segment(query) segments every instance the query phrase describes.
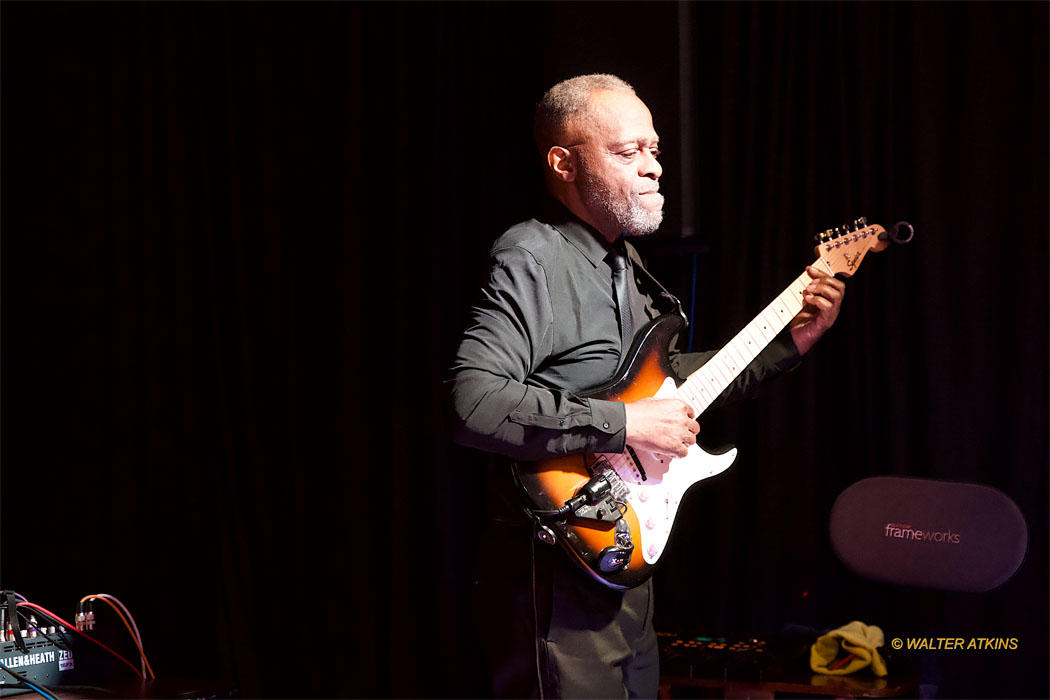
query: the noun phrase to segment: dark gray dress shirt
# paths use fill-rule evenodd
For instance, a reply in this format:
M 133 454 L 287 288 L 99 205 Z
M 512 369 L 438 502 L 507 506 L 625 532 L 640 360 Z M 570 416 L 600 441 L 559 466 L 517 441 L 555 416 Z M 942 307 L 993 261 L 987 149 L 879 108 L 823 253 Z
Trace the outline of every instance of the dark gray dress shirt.
M 534 460 L 581 452 L 621 453 L 625 446 L 625 411 L 623 403 L 586 398 L 580 395 L 607 382 L 618 368 L 622 351 L 618 316 L 608 255 L 610 246 L 601 234 L 555 202 L 541 220 L 533 219 L 512 227 L 495 242 L 490 252 L 489 271 L 452 366 L 450 383 L 456 439 L 463 444 L 518 459 Z M 758 383 L 796 365 L 800 356 L 786 330 L 767 347 L 719 398 L 718 403 L 751 395 Z M 641 269 L 637 252 L 627 244 L 635 331 L 667 308 L 656 310 L 660 292 Z M 687 376 L 715 353 L 671 354 L 672 365 L 680 376 Z

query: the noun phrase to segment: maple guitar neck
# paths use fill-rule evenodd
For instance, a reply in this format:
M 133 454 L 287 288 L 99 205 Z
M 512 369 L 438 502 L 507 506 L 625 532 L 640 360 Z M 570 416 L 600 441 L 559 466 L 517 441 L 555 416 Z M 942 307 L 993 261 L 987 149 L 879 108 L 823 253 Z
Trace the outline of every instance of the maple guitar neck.
M 696 416 L 702 414 L 714 401 L 804 307 L 803 293 L 813 278 L 804 271 L 752 321 L 739 332 L 731 341 L 684 381 L 678 388 L 678 397 L 693 408 Z
M 805 306 L 803 299 L 804 288 L 814 279 L 804 271 L 752 321 L 706 363 L 692 374 L 678 387 L 677 396 L 693 408 L 696 416 L 700 416 L 734 380 L 789 323 Z M 848 278 L 858 267 L 867 251 L 881 251 L 888 245 L 885 229 L 878 224 L 868 225 L 864 219 L 857 219 L 853 230 L 834 229 L 817 236 L 819 244 L 814 251 L 817 256 L 814 266 L 825 269 L 831 275 L 840 274 Z M 889 237 L 896 242 L 907 242 L 911 237 L 911 225 L 902 221 Z M 907 228 L 905 234 L 898 235 L 897 229 L 903 225 Z

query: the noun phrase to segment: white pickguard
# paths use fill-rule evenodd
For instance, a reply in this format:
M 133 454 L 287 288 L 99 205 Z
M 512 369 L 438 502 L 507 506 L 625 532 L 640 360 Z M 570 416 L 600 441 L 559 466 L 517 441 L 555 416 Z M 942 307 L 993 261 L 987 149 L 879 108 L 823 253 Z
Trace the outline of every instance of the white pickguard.
M 717 475 L 730 467 L 735 459 L 737 451 L 734 447 L 723 454 L 713 455 L 694 444 L 689 449 L 686 457 L 671 459 L 636 450 L 635 454 L 641 463 L 642 470 L 638 469 L 631 454 L 601 454 L 629 489 L 627 502 L 636 512 L 640 526 L 640 549 L 646 562 L 651 565 L 655 564 L 665 549 L 682 498 L 689 487 L 701 480 Z M 653 398 L 672 398 L 678 396 L 675 381 L 668 377 Z M 637 538 L 639 533 L 631 533 Z

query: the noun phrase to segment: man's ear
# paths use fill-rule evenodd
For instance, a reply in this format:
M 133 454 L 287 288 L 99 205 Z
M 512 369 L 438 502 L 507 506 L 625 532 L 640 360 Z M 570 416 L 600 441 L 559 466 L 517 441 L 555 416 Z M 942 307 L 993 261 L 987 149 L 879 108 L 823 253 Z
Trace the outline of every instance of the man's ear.
M 576 175 L 575 160 L 570 150 L 560 146 L 552 146 L 549 150 L 547 156 L 547 163 L 555 178 L 564 182 L 574 182 Z

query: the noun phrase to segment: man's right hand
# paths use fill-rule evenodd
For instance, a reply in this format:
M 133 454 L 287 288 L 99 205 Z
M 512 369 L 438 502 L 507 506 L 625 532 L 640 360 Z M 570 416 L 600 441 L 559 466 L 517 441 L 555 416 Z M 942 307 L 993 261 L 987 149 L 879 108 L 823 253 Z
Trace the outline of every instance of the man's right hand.
M 689 447 L 696 443 L 696 435 L 699 431 L 699 425 L 694 419 L 695 415 L 693 409 L 686 403 L 678 399 L 659 399 L 648 398 L 625 404 L 626 416 L 626 441 L 632 448 L 674 458 L 684 457 Z

